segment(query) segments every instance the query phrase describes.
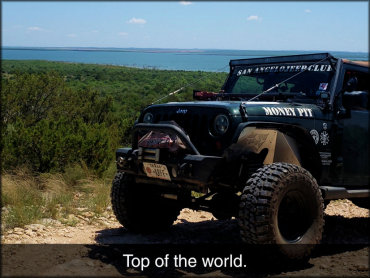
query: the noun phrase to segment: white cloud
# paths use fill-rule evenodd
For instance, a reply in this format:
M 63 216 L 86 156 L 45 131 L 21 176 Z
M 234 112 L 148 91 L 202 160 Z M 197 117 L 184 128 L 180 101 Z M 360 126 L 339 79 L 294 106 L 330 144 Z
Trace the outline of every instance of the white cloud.
M 27 30 L 32 31 L 43 31 L 45 30 L 41 28 L 36 26 L 31 26 L 33 27 L 28 27 Z
M 128 21 L 128 23 L 133 24 L 146 24 L 147 21 L 145 19 L 137 18 L 134 17 L 132 18 Z
M 118 35 L 121 36 L 126 36 L 129 34 L 126 32 L 119 32 Z
M 253 21 L 253 20 L 257 21 L 261 21 L 263 19 L 256 15 L 252 15 L 247 18 L 248 21 Z
M 306 9 L 305 12 L 306 13 L 311 13 L 311 10 L 310 9 Z
M 67 34 L 68 37 L 73 38 L 77 37 L 77 35 L 73 33 L 69 34 Z
M 180 5 L 184 5 L 185 6 L 193 4 L 192 2 L 186 1 L 180 1 Z

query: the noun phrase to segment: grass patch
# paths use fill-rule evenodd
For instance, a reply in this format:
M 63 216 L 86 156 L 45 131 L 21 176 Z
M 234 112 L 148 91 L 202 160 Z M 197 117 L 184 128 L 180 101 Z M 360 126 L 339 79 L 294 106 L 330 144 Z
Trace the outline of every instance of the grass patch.
M 70 214 L 78 214 L 81 212 L 76 208 L 86 208 L 87 210 L 97 214 L 103 213 L 110 204 L 110 185 L 111 181 L 108 177 L 100 179 L 91 174 L 89 170 L 80 165 L 75 165 L 69 167 L 65 173 L 61 174 L 45 174 L 35 175 L 26 168 L 2 174 L 2 189 L 1 194 L 3 211 L 1 221 L 3 230 L 19 227 L 32 223 L 36 223 L 43 218 L 50 218 L 58 220 L 67 225 L 73 226 L 77 224 L 77 220 L 73 218 L 68 218 Z
M 18 226 L 22 226 L 33 222 L 38 219 L 41 214 L 42 214 L 44 202 L 41 192 L 40 185 L 32 175 L 28 175 L 25 171 L 18 170 L 19 175 L 2 175 L 2 189 L 1 193 L 2 201 L 2 206 L 7 207 L 6 211 L 2 213 L 2 220 L 3 228 L 12 228 Z
M 114 178 L 114 177 L 117 172 L 117 166 L 115 161 L 112 161 L 105 172 L 102 175 L 102 179 L 108 182 L 109 183 L 111 183 Z
M 89 184 L 87 186 L 91 189 L 90 193 L 85 201 L 85 206 L 91 211 L 95 213 L 99 214 L 103 213 L 110 204 L 110 192 L 111 188 L 109 183 L 108 185 L 105 181 L 101 181 L 91 180 Z
M 61 223 L 66 225 L 69 226 L 75 227 L 77 225 L 78 221 L 76 218 L 70 218 L 66 219 L 63 219 L 61 222 Z
M 84 162 L 83 162 L 75 164 L 69 165 L 68 165 L 62 175 L 62 177 L 65 183 L 72 189 L 80 191 L 85 191 L 86 187 L 84 186 L 85 182 L 85 181 L 96 177 L 95 176 L 88 168 Z

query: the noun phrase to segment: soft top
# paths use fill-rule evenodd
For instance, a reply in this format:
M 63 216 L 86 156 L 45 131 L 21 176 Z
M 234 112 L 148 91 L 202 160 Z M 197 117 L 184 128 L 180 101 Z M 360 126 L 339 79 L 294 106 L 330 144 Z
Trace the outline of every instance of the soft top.
M 343 62 L 348 64 L 352 64 L 365 67 L 370 67 L 370 62 L 368 61 L 354 61 L 346 59 L 343 59 Z
M 334 57 L 329 53 L 316 53 L 314 54 L 291 55 L 285 56 L 279 56 L 259 58 L 241 59 L 234 60 L 230 60 L 229 66 L 234 66 L 245 65 L 264 64 L 276 63 L 295 62 L 308 62 L 313 61 L 311 62 L 322 60 L 326 58 L 337 60 L 338 59 Z M 343 63 L 355 65 L 365 67 L 370 67 L 369 61 L 354 61 L 347 59 L 342 59 Z

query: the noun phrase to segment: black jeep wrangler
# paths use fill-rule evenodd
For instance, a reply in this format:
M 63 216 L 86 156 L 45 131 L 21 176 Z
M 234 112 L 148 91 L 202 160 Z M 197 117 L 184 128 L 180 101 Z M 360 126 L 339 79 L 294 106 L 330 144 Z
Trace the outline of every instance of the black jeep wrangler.
M 119 222 L 132 232 L 148 232 L 158 230 L 171 226 L 182 208 L 189 207 L 194 209 L 211 211 L 217 219 L 237 218 L 239 224 L 241 237 L 244 242 L 254 244 L 274 244 L 278 254 L 289 259 L 300 259 L 309 257 L 314 245 L 319 243 L 322 237 L 325 205 L 331 200 L 346 198 L 352 200 L 356 205 L 369 207 L 369 73 L 368 62 L 355 62 L 336 58 L 327 53 L 235 60 L 230 60 L 230 71 L 220 93 L 194 91 L 195 102 L 172 103 L 152 105 L 144 109 L 134 127 L 132 147 L 117 149 L 116 156 L 118 172 L 114 180 L 111 194 L 113 210 Z

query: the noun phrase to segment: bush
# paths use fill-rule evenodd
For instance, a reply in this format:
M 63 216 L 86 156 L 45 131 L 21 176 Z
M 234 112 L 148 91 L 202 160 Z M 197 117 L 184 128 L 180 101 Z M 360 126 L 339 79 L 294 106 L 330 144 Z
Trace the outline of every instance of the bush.
M 129 68 L 125 67 L 40 61 L 14 61 L 4 60 L 2 64 L 2 87 L 1 102 L 2 140 L 1 144 L 2 154 L 2 166 L 7 170 L 23 165 L 27 165 L 37 172 L 63 172 L 68 164 L 83 163 L 100 175 L 106 170 L 112 160 L 116 148 L 120 145 L 126 146 L 130 144 L 133 125 L 141 110 L 154 101 L 188 84 L 194 84 L 194 87 L 187 87 L 180 93 L 163 99 L 162 102 L 191 100 L 193 89 L 217 91 L 223 83 L 226 73 L 195 72 Z
M 117 124 L 113 121 L 112 108 L 112 101 L 110 97 L 102 98 L 95 91 L 87 90 L 85 92 L 66 89 L 63 78 L 53 73 L 39 75 L 31 74 L 16 75 L 13 79 L 4 82 L 4 93 L 2 106 L 3 112 L 2 116 L 3 130 L 2 139 L 3 158 L 2 162 L 5 169 L 13 168 L 23 165 L 31 167 L 33 171 L 42 172 L 62 172 L 68 164 L 84 161 L 88 167 L 100 174 L 105 171 L 113 157 L 114 149 L 118 143 L 118 133 L 113 136 L 114 142 L 110 138 L 111 125 L 117 131 Z

